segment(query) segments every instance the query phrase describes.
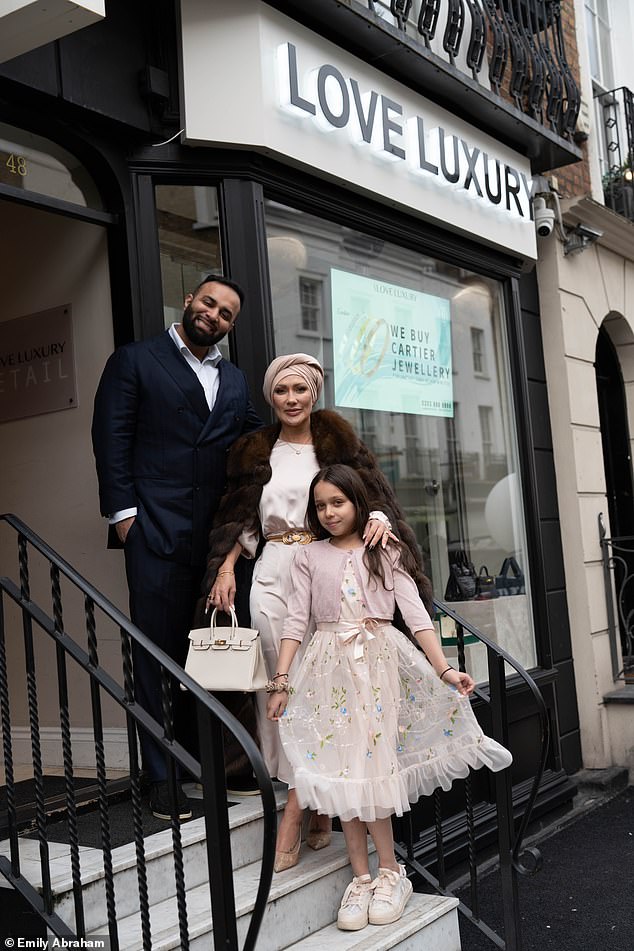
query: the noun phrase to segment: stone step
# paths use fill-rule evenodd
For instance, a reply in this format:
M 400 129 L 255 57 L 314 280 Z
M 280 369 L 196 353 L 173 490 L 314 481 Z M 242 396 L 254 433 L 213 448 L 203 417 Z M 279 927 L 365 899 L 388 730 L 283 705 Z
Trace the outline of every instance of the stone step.
M 299 865 L 279 875 L 274 875 L 267 909 L 258 940 L 258 951 L 278 951 L 325 927 L 334 920 L 343 893 L 352 876 L 342 833 L 333 833 L 332 842 L 326 849 L 315 852 L 303 845 Z M 207 950 L 211 945 L 212 926 L 209 888 L 207 884 L 187 890 L 187 913 L 191 951 Z M 176 899 L 172 897 L 150 908 L 153 951 L 167 951 L 181 947 Z M 259 861 L 235 871 L 234 878 L 238 938 L 241 945 L 245 938 L 254 904 L 260 871 Z M 119 943 L 127 951 L 142 949 L 141 920 L 138 912 L 123 918 L 118 915 Z M 104 931 L 95 929 L 93 937 Z
M 229 809 L 232 855 L 234 870 L 250 866 L 261 858 L 263 823 L 260 797 L 245 797 Z M 171 827 L 146 838 L 144 843 L 150 905 L 156 905 L 176 894 Z M 86 930 L 105 933 L 107 919 L 102 850 L 80 847 L 80 858 L 83 900 Z M 134 844 L 130 843 L 113 850 L 112 854 L 117 918 L 122 919 L 138 910 L 139 904 L 136 852 Z M 204 820 L 200 818 L 181 824 L 181 832 L 186 888 L 191 889 L 204 884 L 208 891 L 208 872 Z M 51 881 L 56 911 L 64 921 L 74 927 L 75 921 L 69 846 L 65 844 L 49 843 Z M 21 870 L 33 887 L 40 888 L 43 881 L 37 840 L 20 837 L 19 844 Z M 9 842 L 0 842 L 0 853 L 9 856 Z M 283 808 L 286 793 L 276 793 L 279 808 Z
M 458 899 L 440 896 L 414 893 L 407 904 L 403 917 L 397 922 L 388 926 L 368 926 L 360 931 L 354 932 L 340 931 L 334 922 L 288 947 L 286 951 L 361 951 L 461 951 L 457 909 Z

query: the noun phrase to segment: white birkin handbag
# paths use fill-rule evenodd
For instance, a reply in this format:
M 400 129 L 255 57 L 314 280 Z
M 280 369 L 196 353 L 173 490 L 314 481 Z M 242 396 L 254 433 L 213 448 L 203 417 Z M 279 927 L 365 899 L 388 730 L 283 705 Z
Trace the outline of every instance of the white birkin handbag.
M 213 610 L 209 627 L 191 630 L 189 634 L 190 644 L 184 670 L 203 688 L 212 692 L 229 691 L 253 692 L 264 688 L 268 678 L 266 670 L 259 631 L 249 628 L 240 627 L 233 607 L 230 612 L 232 626 L 216 627 L 217 608 Z

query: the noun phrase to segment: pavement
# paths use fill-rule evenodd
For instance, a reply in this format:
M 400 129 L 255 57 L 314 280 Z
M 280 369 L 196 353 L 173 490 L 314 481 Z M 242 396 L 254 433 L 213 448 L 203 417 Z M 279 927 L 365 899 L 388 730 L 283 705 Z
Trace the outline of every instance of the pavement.
M 522 927 L 522 951 L 634 951 L 634 785 L 618 790 L 589 786 L 582 783 L 572 811 L 552 827 L 542 830 L 525 842 L 540 849 L 543 860 L 542 870 L 531 876 L 517 876 Z M 480 879 L 480 913 L 483 920 L 502 935 L 503 929 L 499 900 L 500 892 L 499 872 L 494 871 Z M 461 916 L 462 951 L 493 951 L 494 945 Z M 458 893 L 469 904 L 467 891 Z

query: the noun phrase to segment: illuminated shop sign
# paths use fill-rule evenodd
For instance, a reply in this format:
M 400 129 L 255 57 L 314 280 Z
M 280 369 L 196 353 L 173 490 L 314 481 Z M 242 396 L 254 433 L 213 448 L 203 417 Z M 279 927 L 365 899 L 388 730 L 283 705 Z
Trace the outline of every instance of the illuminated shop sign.
M 373 88 L 363 88 L 354 76 L 347 76 L 334 65 L 325 63 L 302 74 L 296 46 L 289 42 L 279 45 L 277 52 L 280 107 L 301 119 L 312 119 L 316 127 L 327 134 L 339 130 L 347 134 L 355 145 L 367 148 L 373 156 L 392 162 L 404 162 L 413 173 L 429 177 L 440 186 L 450 186 L 514 215 L 533 220 L 530 201 L 531 185 L 524 173 L 458 135 L 452 134 L 440 125 L 431 125 L 422 114 L 408 114 L 403 104 Z
M 215 146 L 258 151 L 293 168 L 342 186 L 435 225 L 524 258 L 536 258 L 536 239 L 530 204 L 531 174 L 529 159 L 366 62 L 258 0 L 232 0 L 232 4 L 210 4 L 208 0 L 181 0 L 183 143 L 195 146 Z M 241 64 L 236 75 L 236 50 Z

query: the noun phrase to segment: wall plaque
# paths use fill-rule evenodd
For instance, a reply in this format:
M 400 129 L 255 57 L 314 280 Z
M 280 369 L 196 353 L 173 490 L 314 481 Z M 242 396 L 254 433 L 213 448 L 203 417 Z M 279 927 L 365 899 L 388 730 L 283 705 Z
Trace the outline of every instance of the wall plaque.
M 0 423 L 70 408 L 77 406 L 71 306 L 67 304 L 48 310 L 0 323 Z

